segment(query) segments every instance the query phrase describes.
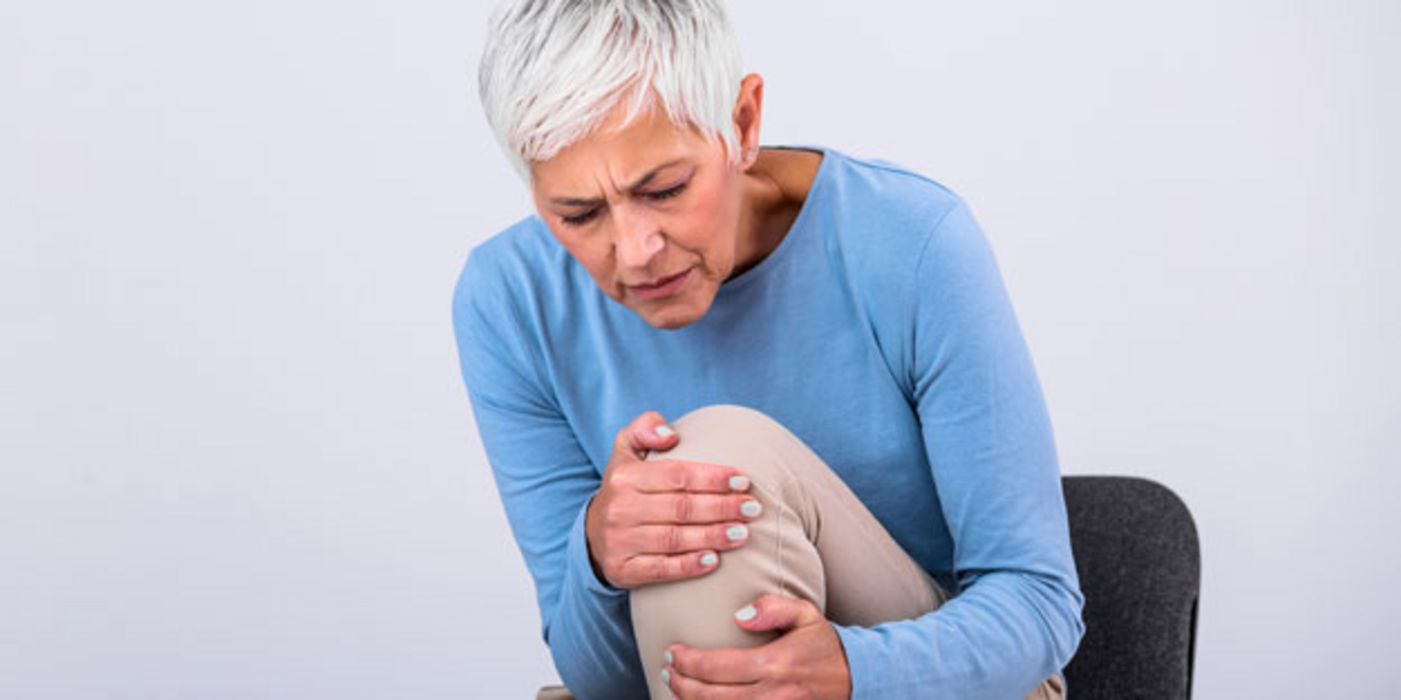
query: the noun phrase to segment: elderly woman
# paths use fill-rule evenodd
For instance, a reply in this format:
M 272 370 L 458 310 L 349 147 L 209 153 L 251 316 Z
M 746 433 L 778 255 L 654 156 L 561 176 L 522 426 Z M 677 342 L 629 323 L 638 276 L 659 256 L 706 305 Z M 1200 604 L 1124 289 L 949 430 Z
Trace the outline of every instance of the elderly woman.
M 579 698 L 1064 698 L 1062 670 L 1080 643 L 1082 600 L 1072 554 L 1053 438 L 1038 379 L 988 242 L 965 201 L 937 181 L 886 162 L 863 160 L 827 147 L 760 146 L 763 80 L 741 73 L 737 43 L 719 0 L 513 0 L 495 11 L 478 77 L 487 118 L 531 193 L 537 210 L 471 250 L 455 290 L 453 315 L 463 378 L 510 525 L 535 584 L 544 640 L 568 692 Z

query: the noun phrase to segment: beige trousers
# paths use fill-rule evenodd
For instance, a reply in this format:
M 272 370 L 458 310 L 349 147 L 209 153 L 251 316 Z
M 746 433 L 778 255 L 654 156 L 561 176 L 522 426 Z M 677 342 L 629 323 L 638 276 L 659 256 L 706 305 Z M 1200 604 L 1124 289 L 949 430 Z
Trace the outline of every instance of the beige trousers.
M 629 592 L 633 628 L 652 700 L 663 700 L 672 696 L 659 676 L 666 646 L 676 642 L 699 648 L 752 648 L 771 642 L 779 632 L 756 634 L 742 630 L 733 622 L 733 613 L 766 592 L 811 601 L 831 622 L 869 627 L 882 622 L 914 618 L 936 609 L 950 597 L 900 546 L 850 489 L 810 448 L 777 421 L 754 409 L 722 403 L 697 409 L 672 422 L 681 439 L 675 449 L 649 454 L 648 459 L 681 459 L 737 466 L 751 479 L 750 493 L 764 505 L 761 515 L 749 523 L 750 537 L 741 548 L 721 552 L 719 567 L 705 576 L 639 587 Z M 1064 681 L 1057 673 L 1028 690 L 1027 700 L 1064 700 Z

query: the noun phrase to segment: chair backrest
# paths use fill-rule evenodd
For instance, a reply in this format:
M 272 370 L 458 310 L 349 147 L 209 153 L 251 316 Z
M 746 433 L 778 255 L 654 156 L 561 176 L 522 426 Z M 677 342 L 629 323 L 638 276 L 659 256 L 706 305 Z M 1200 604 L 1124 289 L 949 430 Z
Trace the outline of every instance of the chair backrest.
M 1162 484 L 1143 478 L 1116 476 L 1067 476 L 1063 482 L 1072 545 L 1085 603 L 1083 618 L 1087 629 L 1077 652 L 1065 670 L 1067 700 L 1189 699 L 1191 694 L 1200 581 L 1200 550 L 1196 527 L 1188 508 L 1176 494 Z

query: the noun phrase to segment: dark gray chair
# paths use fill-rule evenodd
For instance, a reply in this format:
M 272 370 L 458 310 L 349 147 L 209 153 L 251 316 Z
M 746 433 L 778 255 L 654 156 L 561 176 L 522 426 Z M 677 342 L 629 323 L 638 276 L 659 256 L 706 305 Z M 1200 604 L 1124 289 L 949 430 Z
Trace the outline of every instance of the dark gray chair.
M 1087 630 L 1075 655 L 1065 670 L 1067 700 L 1190 700 L 1200 579 L 1200 549 L 1194 521 L 1186 505 L 1167 487 L 1145 478 L 1114 476 L 1071 476 L 1062 478 L 1072 545 L 1085 603 L 1083 617 Z M 541 687 L 537 700 L 570 699 L 562 686 Z
M 1071 538 L 1085 604 L 1083 617 L 1087 629 L 1077 652 L 1065 670 L 1067 700 L 1188 700 L 1191 696 L 1200 585 L 1200 548 L 1194 520 L 1184 502 L 1164 485 L 1144 478 L 1116 476 L 1071 476 L 1062 478 Z

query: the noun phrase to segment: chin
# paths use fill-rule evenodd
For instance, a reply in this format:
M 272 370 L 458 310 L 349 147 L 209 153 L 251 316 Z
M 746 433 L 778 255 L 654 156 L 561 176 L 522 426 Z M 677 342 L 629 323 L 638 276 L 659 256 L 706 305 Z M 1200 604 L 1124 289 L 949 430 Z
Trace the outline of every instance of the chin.
M 680 307 L 668 308 L 655 309 L 649 312 L 638 312 L 649 325 L 662 330 L 674 330 L 689 325 L 699 319 L 700 315 L 692 313 L 687 309 Z
M 665 303 L 656 303 L 645 309 L 634 307 L 634 311 L 640 315 L 649 325 L 662 330 L 674 330 L 691 324 L 702 318 L 709 308 L 709 303 L 700 304 L 693 294 L 686 297 L 666 300 Z

